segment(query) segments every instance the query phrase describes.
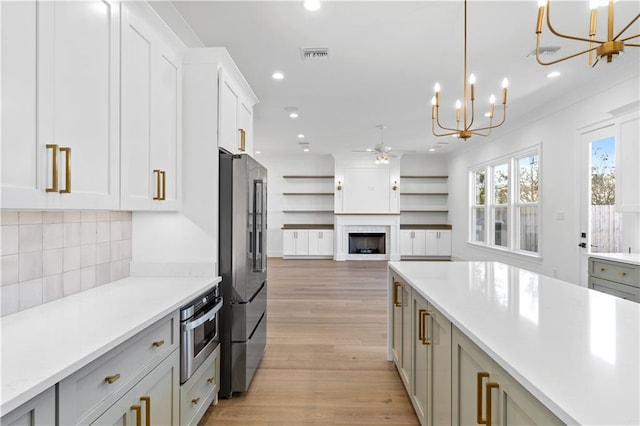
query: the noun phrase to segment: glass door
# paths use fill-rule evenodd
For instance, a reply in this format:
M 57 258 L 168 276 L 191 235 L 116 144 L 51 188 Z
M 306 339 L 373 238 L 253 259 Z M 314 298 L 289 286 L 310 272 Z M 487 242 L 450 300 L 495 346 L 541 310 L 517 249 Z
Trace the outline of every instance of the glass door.
M 588 253 L 617 253 L 622 251 L 622 215 L 616 211 L 616 129 L 614 124 L 581 134 L 580 148 L 581 156 L 580 180 L 581 192 L 581 223 L 579 239 L 581 284 L 587 287 L 588 279 Z

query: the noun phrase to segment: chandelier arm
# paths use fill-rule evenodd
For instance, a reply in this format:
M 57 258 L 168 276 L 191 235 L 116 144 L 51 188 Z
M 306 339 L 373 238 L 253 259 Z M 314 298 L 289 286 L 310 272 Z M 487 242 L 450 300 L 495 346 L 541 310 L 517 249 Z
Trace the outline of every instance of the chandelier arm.
M 618 39 L 628 28 L 640 18 L 640 13 L 637 15 L 613 38 L 614 41 Z M 638 34 L 636 35 L 631 37 L 631 38 L 640 36 L 640 34 Z
M 600 44 L 607 42 L 606 41 L 586 38 L 574 36 L 563 34 L 555 30 L 551 23 L 550 16 L 550 0 L 547 0 L 547 9 L 546 13 L 547 19 L 547 25 L 550 31 L 555 35 L 559 37 L 564 38 L 580 41 L 601 43 Z
M 444 126 L 439 122 L 439 115 L 438 106 L 436 109 L 436 122 L 438 126 L 440 129 L 450 131 L 456 133 L 454 132 L 458 132 L 458 129 L 455 129 Z
M 504 106 L 502 119 L 500 123 L 495 125 L 490 124 L 489 126 L 479 128 L 470 130 L 472 133 L 485 130 L 490 130 L 499 127 L 506 122 L 506 106 Z
M 473 130 L 470 132 L 474 135 L 486 137 L 490 135 L 491 133 L 491 129 L 493 128 L 487 128 L 489 129 L 486 133 L 478 132 L 477 130 Z
M 545 62 L 540 59 L 539 52 L 539 34 L 537 38 L 536 49 L 536 59 L 539 64 L 544 65 L 552 65 L 583 54 L 597 49 L 597 46 L 578 52 L 569 56 L 552 61 L 548 62 Z
M 628 40 L 629 40 L 640 37 L 640 34 L 635 34 L 635 35 L 624 38 L 619 41 L 626 42 Z
M 475 100 L 471 100 L 471 118 L 469 124 L 465 126 L 465 130 L 467 131 L 471 130 L 471 128 L 473 124 L 475 116 L 474 101 Z M 466 110 L 466 106 L 465 104 L 465 108 Z
M 640 44 L 625 43 L 624 45 L 626 46 L 633 47 L 640 47 Z
M 455 134 L 457 134 L 457 132 L 453 131 L 446 133 L 441 133 L 443 134 L 436 133 L 435 126 L 435 120 L 432 119 L 432 134 L 437 137 L 448 136 Z

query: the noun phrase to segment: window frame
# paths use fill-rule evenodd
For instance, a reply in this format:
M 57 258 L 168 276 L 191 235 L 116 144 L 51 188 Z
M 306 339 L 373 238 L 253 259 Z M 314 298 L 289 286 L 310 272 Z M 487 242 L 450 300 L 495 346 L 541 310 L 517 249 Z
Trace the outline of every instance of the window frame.
M 542 248 L 541 188 L 542 168 L 542 153 L 541 144 L 537 144 L 489 161 L 468 167 L 469 187 L 468 193 L 469 197 L 468 222 L 469 228 L 467 244 L 529 257 L 541 258 Z M 520 160 L 529 157 L 537 157 L 537 202 L 522 202 L 520 198 Z M 536 212 L 534 224 L 536 231 L 536 251 L 532 251 L 521 249 L 521 224 L 520 212 L 523 207 L 536 207 Z M 495 197 L 495 168 L 507 165 L 508 180 L 507 187 L 507 204 L 497 204 Z M 496 207 L 501 208 L 507 207 L 507 216 L 506 245 L 496 245 L 496 231 L 495 227 Z M 479 207 L 483 207 L 485 212 L 484 235 L 484 241 L 476 240 L 474 211 Z M 485 175 L 485 205 L 476 204 L 476 190 L 475 183 L 476 175 L 483 171 Z

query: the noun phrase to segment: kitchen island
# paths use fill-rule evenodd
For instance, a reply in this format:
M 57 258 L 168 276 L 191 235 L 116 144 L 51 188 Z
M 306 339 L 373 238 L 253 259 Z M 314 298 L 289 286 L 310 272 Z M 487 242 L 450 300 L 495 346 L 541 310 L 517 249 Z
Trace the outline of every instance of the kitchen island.
M 640 308 L 638 304 L 518 268 L 495 262 L 389 262 L 389 360 L 395 361 L 411 397 L 415 399 L 417 381 L 410 379 L 421 371 L 419 360 L 409 359 L 425 344 L 430 356 L 426 375 L 449 367 L 452 387 L 448 410 L 452 424 L 463 422 L 465 404 L 478 409 L 478 417 L 486 416 L 487 408 L 498 416 L 507 416 L 508 398 L 495 398 L 497 390 L 487 387 L 494 378 L 478 375 L 479 399 L 489 399 L 489 406 L 475 406 L 475 375 L 468 381 L 473 381 L 473 402 L 461 401 L 465 388 L 461 365 L 471 359 L 462 353 L 468 339 L 474 347 L 468 353 L 480 353 L 505 372 L 502 383 L 515 382 L 511 387 L 498 383 L 500 390 L 521 386 L 535 404 L 526 406 L 549 411 L 548 421 L 571 424 L 639 425 L 640 420 Z M 441 362 L 436 369 L 438 338 L 448 338 L 451 358 L 448 365 Z M 450 322 L 450 334 L 432 320 Z M 398 356 L 398 347 L 405 344 L 405 351 Z M 426 405 L 425 415 L 419 417 L 427 419 L 431 415 Z M 438 391 L 434 389 L 431 398 L 438 398 Z M 443 409 L 441 404 L 431 410 Z M 490 395 L 494 395 L 492 408 Z M 496 410 L 498 404 L 506 405 Z
M 1 318 L 2 348 L 2 379 L 0 412 L 3 416 L 47 390 L 79 370 L 108 353 L 155 324 L 177 314 L 180 307 L 211 288 L 221 280 L 217 277 L 203 278 L 129 277 Z M 180 345 L 173 330 L 177 330 L 177 325 L 171 325 L 171 341 L 157 343 L 161 350 Z M 125 376 L 117 384 L 125 381 Z

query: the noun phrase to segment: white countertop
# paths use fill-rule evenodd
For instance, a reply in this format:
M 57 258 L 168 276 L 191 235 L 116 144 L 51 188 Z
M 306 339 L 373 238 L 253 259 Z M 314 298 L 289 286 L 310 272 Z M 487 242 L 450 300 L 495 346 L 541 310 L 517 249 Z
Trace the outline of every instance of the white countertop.
M 640 304 L 629 301 L 497 262 L 390 262 L 389 266 L 447 317 L 466 335 L 563 421 L 569 424 L 640 425 Z
M 175 311 L 200 294 L 213 287 L 221 279 L 216 277 L 204 278 L 130 277 L 1 318 L 1 398 L 0 413 L 6 414 L 154 323 Z
M 640 253 L 591 253 L 586 256 L 600 259 L 613 261 L 631 264 L 636 265 L 640 265 Z

